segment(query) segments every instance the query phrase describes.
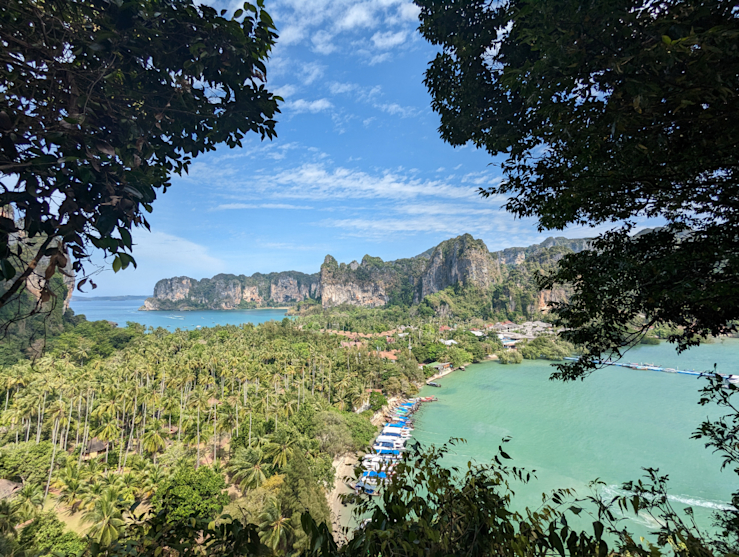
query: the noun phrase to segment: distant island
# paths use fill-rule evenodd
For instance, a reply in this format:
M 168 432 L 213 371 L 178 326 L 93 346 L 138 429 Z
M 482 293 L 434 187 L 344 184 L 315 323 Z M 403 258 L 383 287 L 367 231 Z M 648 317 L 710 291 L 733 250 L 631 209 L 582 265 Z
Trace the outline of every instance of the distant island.
M 542 243 L 522 248 L 512 248 L 491 252 L 482 240 L 466 234 L 445 241 L 414 257 L 385 262 L 378 257 L 365 255 L 361 262 L 339 263 L 331 255 L 327 255 L 318 273 L 310 274 L 292 271 L 247 275 L 222 274 L 200 280 L 182 276 L 159 280 L 155 286 L 153 297 L 147 298 L 140 311 L 171 310 L 230 310 L 289 306 L 294 314 L 317 306 L 325 309 L 341 305 L 376 307 L 391 305 L 413 306 L 424 302 L 438 312 L 444 312 L 444 293 L 451 289 L 483 294 L 485 305 L 504 304 L 500 309 L 515 312 L 517 308 L 531 311 L 546 307 L 548 301 L 563 298 L 563 292 L 539 292 L 535 280 L 536 271 L 553 265 L 566 254 L 585 250 L 589 239 L 548 238 Z

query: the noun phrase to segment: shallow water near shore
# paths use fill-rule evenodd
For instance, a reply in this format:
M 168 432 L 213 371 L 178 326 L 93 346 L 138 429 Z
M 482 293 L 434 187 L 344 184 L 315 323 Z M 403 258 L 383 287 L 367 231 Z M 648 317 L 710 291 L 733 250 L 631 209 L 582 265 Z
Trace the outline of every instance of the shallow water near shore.
M 713 512 L 730 505 L 730 496 L 739 486 L 736 475 L 730 470 L 720 472 L 721 460 L 691 435 L 706 417 L 716 417 L 719 413 L 715 406 L 698 406 L 699 390 L 707 380 L 690 376 L 614 367 L 598 371 L 583 381 L 564 383 L 548 380 L 554 368 L 546 361 L 526 361 L 519 365 L 503 365 L 496 362 L 477 364 L 439 380 L 443 388 L 424 387 L 421 395 L 436 395 L 440 401 L 422 406 L 417 416 L 414 437 L 424 444 L 441 444 L 453 437 L 463 437 L 468 443 L 458 446 L 445 460 L 445 464 L 465 467 L 468 461 L 486 462 L 496 454 L 502 438 L 511 437 L 504 450 L 513 457 L 513 465 L 535 471 L 536 478 L 527 484 L 514 484 L 514 509 L 535 508 L 541 506 L 541 494 L 557 488 L 575 488 L 580 497 L 592 494 L 587 484 L 596 478 L 606 482 L 602 494 L 611 497 L 620 491 L 621 483 L 643 477 L 643 467 L 653 467 L 668 475 L 670 499 L 676 508 L 692 505 L 699 526 L 710 529 Z M 711 370 L 716 362 L 721 373 L 739 373 L 739 339 L 728 339 L 695 348 L 677 357 L 672 345 L 643 346 L 630 352 L 622 361 L 651 363 L 680 369 Z M 629 517 L 625 525 L 635 534 L 645 536 L 655 524 L 649 517 Z
M 210 310 L 188 311 L 138 311 L 147 297 L 139 297 L 120 300 L 90 299 L 86 300 L 73 297 L 70 306 L 75 313 L 84 315 L 89 321 L 104 320 L 114 322 L 121 327 L 125 327 L 128 321 L 139 323 L 149 327 L 162 327 L 172 332 L 177 329 L 190 330 L 198 327 L 213 327 L 217 325 L 239 325 L 245 323 L 257 324 L 272 320 L 282 320 L 286 314 L 285 309 L 230 310 L 218 311 Z

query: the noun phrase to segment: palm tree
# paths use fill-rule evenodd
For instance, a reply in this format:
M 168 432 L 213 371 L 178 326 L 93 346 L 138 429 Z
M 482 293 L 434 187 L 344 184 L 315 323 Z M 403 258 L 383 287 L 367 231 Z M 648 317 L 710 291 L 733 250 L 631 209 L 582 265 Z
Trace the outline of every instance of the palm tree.
M 142 441 L 144 449 L 149 453 L 153 455 L 154 461 L 155 463 L 156 461 L 158 451 L 164 449 L 166 445 L 165 439 L 162 435 L 162 422 L 158 419 L 153 419 L 151 423 L 151 429 L 144 433 Z
M 7 499 L 0 500 L 0 534 L 6 536 L 15 536 L 16 532 L 15 527 L 19 522 L 21 522 L 19 514 L 15 506 L 10 503 Z
M 272 459 L 272 465 L 276 468 L 280 469 L 285 467 L 293 452 L 292 446 L 293 444 L 293 440 L 286 432 L 282 431 L 272 436 L 270 441 L 265 448 L 266 455 Z
M 118 490 L 113 488 L 107 488 L 95 502 L 93 506 L 84 516 L 84 522 L 92 524 L 88 534 L 91 538 L 103 547 L 107 547 L 117 540 L 125 524 L 120 506 L 121 502 L 119 495 Z
M 69 507 L 71 513 L 75 513 L 79 504 L 80 504 L 85 490 L 85 486 L 81 479 L 80 469 L 72 464 L 69 464 L 59 472 L 53 485 L 60 491 L 57 497 L 58 502 Z
M 235 450 L 233 457 L 228 461 L 227 471 L 234 483 L 238 483 L 241 490 L 245 492 L 249 489 L 259 488 L 267 478 L 266 472 L 267 467 L 262 463 L 262 453 L 257 449 L 246 449 L 241 447 Z
M 97 436 L 100 440 L 106 442 L 106 447 L 105 462 L 108 462 L 109 447 L 114 440 L 118 438 L 119 432 L 119 427 L 117 422 L 114 418 L 108 417 L 102 428 L 98 431 Z
M 44 494 L 42 489 L 39 485 L 26 483 L 15 497 L 12 502 L 19 517 L 25 521 L 34 518 L 39 511 L 43 507 Z
M 93 509 L 97 501 L 105 491 L 106 487 L 97 477 L 90 482 L 86 486 L 82 501 L 82 507 L 89 510 Z
M 293 530 L 290 523 L 290 519 L 283 516 L 281 506 L 277 500 L 271 499 L 266 506 L 264 511 L 259 516 L 259 525 L 260 531 L 259 535 L 262 542 L 269 547 L 276 553 L 285 553 L 287 548 L 287 542 L 289 537 Z

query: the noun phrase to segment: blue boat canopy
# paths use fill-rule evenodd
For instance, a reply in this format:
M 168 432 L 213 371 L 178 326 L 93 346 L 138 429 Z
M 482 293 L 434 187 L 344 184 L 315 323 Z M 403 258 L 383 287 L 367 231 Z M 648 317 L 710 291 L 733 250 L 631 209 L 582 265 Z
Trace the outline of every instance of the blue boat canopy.
M 382 479 L 387 478 L 387 474 L 384 472 L 370 471 L 366 471 L 363 475 L 365 477 L 375 478 L 374 477 Z

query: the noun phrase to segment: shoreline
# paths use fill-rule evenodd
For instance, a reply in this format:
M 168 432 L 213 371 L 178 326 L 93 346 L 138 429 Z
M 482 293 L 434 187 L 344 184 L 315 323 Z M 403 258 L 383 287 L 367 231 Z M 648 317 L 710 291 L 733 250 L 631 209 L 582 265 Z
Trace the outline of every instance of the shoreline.
M 344 480 L 345 477 L 352 476 L 359 457 L 357 453 L 348 453 L 334 459 L 333 464 L 335 475 L 333 489 L 325 494 L 330 508 L 332 532 L 335 542 L 339 544 L 346 540 L 346 536 L 345 529 L 351 528 L 351 522 L 353 507 L 343 502 L 341 496 L 347 494 L 352 493 L 352 489 L 348 486 Z
M 466 369 L 466 366 L 472 365 L 469 362 L 458 368 L 452 368 L 448 370 L 438 373 L 426 379 L 426 387 L 430 381 L 434 381 L 441 378 L 446 376 L 456 371 Z
M 293 306 L 277 307 L 270 307 L 248 308 L 243 309 L 239 308 L 229 309 L 212 309 L 208 308 L 178 309 L 145 309 L 144 305 L 136 311 L 157 313 L 155 312 L 196 312 L 207 311 L 230 312 L 243 312 L 250 311 L 273 310 L 289 310 Z

